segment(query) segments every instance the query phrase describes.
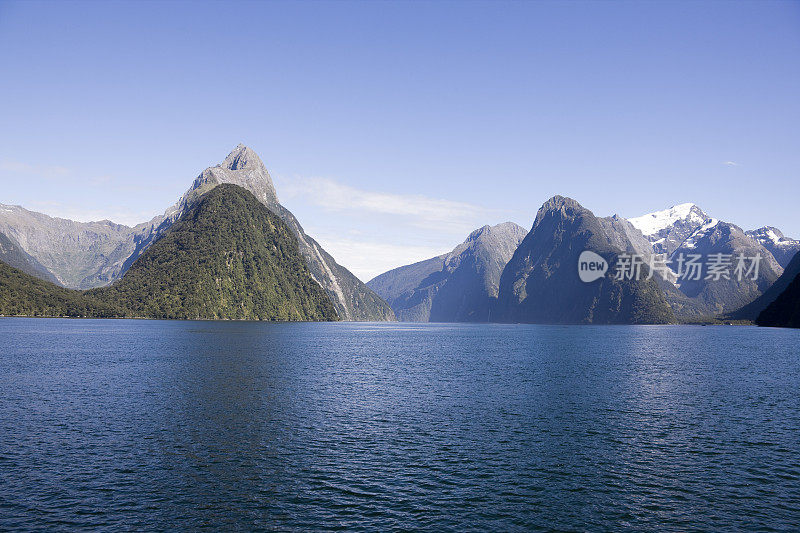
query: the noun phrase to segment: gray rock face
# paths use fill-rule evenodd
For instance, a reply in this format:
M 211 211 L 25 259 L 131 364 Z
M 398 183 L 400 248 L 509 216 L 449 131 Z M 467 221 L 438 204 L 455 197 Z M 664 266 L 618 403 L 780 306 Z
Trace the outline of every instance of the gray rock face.
M 271 178 L 264 164 L 255 152 L 240 143 L 226 158 L 221 164 L 205 169 L 194 181 L 190 189 L 186 192 L 178 203 L 179 209 L 187 204 L 191 204 L 200 196 L 217 185 L 222 184 L 233 184 L 245 188 L 254 194 L 259 201 L 274 211 L 279 204 L 278 198 Z
M 220 184 L 229 183 L 243 187 L 253 193 L 257 199 L 285 221 L 296 235 L 299 247 L 315 279 L 329 294 L 341 320 L 394 320 L 394 315 L 389 306 L 346 269 L 340 265 L 311 238 L 307 236 L 294 216 L 280 204 L 270 176 L 260 158 L 249 147 L 239 144 L 220 165 L 204 169 L 181 198 L 163 214 L 132 228 L 107 221 L 83 223 L 49 217 L 14 206 L 0 206 L 0 231 L 15 239 L 23 250 L 35 258 L 66 287 L 84 289 L 107 285 L 120 278 L 139 256 L 207 192 Z
M 28 254 L 15 242 L 4 234 L 0 233 L 0 261 L 25 273 L 53 283 L 58 284 L 57 278 L 51 273 L 34 258 Z
M 800 241 L 786 237 L 781 231 L 774 227 L 770 226 L 766 226 L 758 229 L 744 232 L 749 236 L 757 241 L 772 254 L 781 267 L 785 268 L 796 254 L 800 251 Z
M 605 226 L 626 226 L 619 220 L 602 221 L 572 199 L 556 196 L 544 204 L 538 212 L 533 227 L 517 249 L 503 271 L 500 281 L 499 292 L 493 316 L 497 321 L 531 323 L 657 324 L 674 322 L 674 315 L 655 279 L 647 279 L 647 267 L 639 279 L 616 280 L 611 272 L 592 282 L 581 281 L 578 272 L 579 258 L 584 251 L 591 251 L 605 259 L 610 266 L 616 264 L 617 257 L 626 249 L 615 244 L 617 236 L 607 234 Z
M 494 226 L 485 226 L 471 233 L 465 241 L 449 253 L 389 271 L 374 278 L 367 285 L 389 302 L 397 317 L 402 321 L 419 322 L 486 322 L 491 319 L 490 311 L 493 300 L 497 297 L 501 272 L 526 234 L 524 229 L 516 224 L 508 222 Z
M 0 205 L 0 231 L 16 242 L 25 252 L 33 257 L 56 278 L 58 283 L 67 287 L 83 289 L 107 284 L 122 275 L 124 262 L 134 250 L 133 238 L 138 229 L 103 221 L 85 223 L 51 217 L 16 206 Z
M 616 248 L 632 254 L 638 254 L 645 258 L 649 258 L 654 252 L 650 241 L 629 221 L 617 215 L 597 219 L 605 231 L 605 235 L 609 244 Z

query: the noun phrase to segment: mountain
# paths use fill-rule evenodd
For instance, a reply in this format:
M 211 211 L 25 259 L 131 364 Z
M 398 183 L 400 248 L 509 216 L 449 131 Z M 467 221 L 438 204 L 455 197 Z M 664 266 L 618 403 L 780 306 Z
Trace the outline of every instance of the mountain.
M 642 268 L 642 278 L 617 280 L 610 271 L 593 282 L 582 282 L 578 274 L 579 258 L 584 251 L 591 251 L 600 256 L 611 268 L 625 250 L 612 244 L 613 237 L 607 234 L 603 222 L 573 199 L 556 196 L 546 202 L 539 210 L 532 228 L 517 249 L 503 271 L 500 279 L 499 292 L 493 315 L 498 321 L 534 323 L 657 324 L 672 323 L 676 318 L 654 279 L 647 279 L 647 265 Z
M 780 296 L 784 292 L 800 273 L 800 252 L 797 252 L 784 270 L 782 275 L 758 298 L 730 314 L 727 318 L 739 320 L 756 320 L 762 312 Z
M 40 213 L 29 211 L 19 206 L 0 205 L 0 231 L 15 242 L 23 251 L 31 256 L 64 286 L 76 289 L 88 288 L 109 283 L 123 274 L 123 262 L 134 250 L 133 237 L 141 228 L 132 228 L 107 221 L 90 222 L 86 223 L 51 217 Z M 48 275 L 41 279 L 51 279 Z
M 757 279 L 753 280 L 746 276 L 740 279 L 731 272 L 730 279 L 709 280 L 704 277 L 699 280 L 682 280 L 676 285 L 682 293 L 698 302 L 707 314 L 719 314 L 733 311 L 761 296 L 782 274 L 783 270 L 769 251 L 756 241 L 745 234 L 741 228 L 730 223 L 715 221 L 704 226 L 694 233 L 674 252 L 671 258 L 675 261 L 682 253 L 685 258 L 692 254 L 698 254 L 707 259 L 717 254 L 730 255 L 734 267 L 740 254 L 746 257 L 761 257 Z
M 34 258 L 28 254 L 14 241 L 4 234 L 0 232 L 0 261 L 12 267 L 20 270 L 28 274 L 58 285 L 58 279 Z
M 784 291 L 759 314 L 756 320 L 756 324 L 760 326 L 800 328 L 800 274 L 796 274 Z
M 774 227 L 766 226 L 755 230 L 747 231 L 746 234 L 760 243 L 765 248 L 771 252 L 781 267 L 785 268 L 791 260 L 800 250 L 800 241 L 785 237 L 781 231 Z
M 606 239 L 609 245 L 631 254 L 638 254 L 647 261 L 654 252 L 649 240 L 630 221 L 617 215 L 612 216 L 597 219 L 604 230 Z
M 171 228 L 136 260 L 122 279 L 109 286 L 88 291 L 86 296 L 125 307 L 133 316 L 172 319 L 231 319 L 296 321 L 309 320 L 337 320 L 337 315 L 333 305 L 325 292 L 312 277 L 298 248 L 296 239 L 289 227 L 266 207 L 249 191 L 235 185 L 224 184 L 211 189 L 189 208 Z
M 682 243 L 701 227 L 710 223 L 714 220 L 703 212 L 697 205 L 690 203 L 677 205 L 665 210 L 651 213 L 638 217 L 628 219 L 633 226 L 641 231 L 644 236 L 650 240 L 654 253 L 671 255 Z
M 380 321 L 395 320 L 394 315 L 389 305 L 380 298 L 348 270 L 340 265 L 312 238 L 308 236 L 292 213 L 280 204 L 271 179 L 262 161 L 250 148 L 240 144 L 226 158 L 222 164 L 204 170 L 195 180 L 190 188 L 173 208 L 174 212 L 180 212 L 209 190 L 220 184 L 228 183 L 238 185 L 252 192 L 257 199 L 285 222 L 297 238 L 300 252 L 303 256 L 314 279 L 327 291 L 341 320 L 368 321 Z
M 100 301 L 81 292 L 64 288 L 30 275 L 0 260 L 0 316 L 101 317 L 105 318 L 125 316 L 125 311 L 115 304 Z
M 526 234 L 524 228 L 510 222 L 491 226 L 485 226 L 472 232 L 465 241 L 449 253 L 410 265 L 397 268 L 380 275 L 366 284 L 388 302 L 400 320 L 414 322 L 487 322 L 490 318 L 490 304 L 497 296 L 501 272 Z
M 665 210 L 629 219 L 630 223 L 640 231 L 652 246 L 652 253 L 667 254 L 670 269 L 659 283 L 672 307 L 680 318 L 692 318 L 728 313 L 756 299 L 779 277 L 783 269 L 770 251 L 736 225 L 710 217 L 695 204 L 688 203 L 675 206 Z M 731 260 L 730 275 L 719 279 L 707 279 L 708 261 L 717 254 L 722 254 Z M 705 266 L 699 279 L 689 279 L 685 276 L 678 276 L 679 262 L 697 254 Z M 748 258 L 757 256 L 761 258 L 756 279 L 750 279 L 746 276 L 739 277 L 733 274 L 741 254 Z
M 19 244 L 20 248 L 39 262 L 66 287 L 84 289 L 105 286 L 121 278 L 136 260 L 208 192 L 220 184 L 233 184 L 250 191 L 257 199 L 285 222 L 297 238 L 299 248 L 313 277 L 328 293 L 341 319 L 348 320 L 394 320 L 394 315 L 390 307 L 349 271 L 337 263 L 315 240 L 308 236 L 294 216 L 280 204 L 271 178 L 260 158 L 249 147 L 239 144 L 221 164 L 204 169 L 180 199 L 163 214 L 132 228 L 106 221 L 84 223 L 51 217 L 15 206 L 0 205 L 0 230 Z

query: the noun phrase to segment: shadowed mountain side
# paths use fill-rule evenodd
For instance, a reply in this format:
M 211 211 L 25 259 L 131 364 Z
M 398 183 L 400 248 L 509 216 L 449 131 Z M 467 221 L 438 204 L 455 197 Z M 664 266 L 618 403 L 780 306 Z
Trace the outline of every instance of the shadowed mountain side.
M 729 279 L 707 279 L 706 271 L 699 280 L 681 280 L 678 285 L 681 292 L 695 302 L 697 306 L 709 315 L 715 315 L 732 312 L 761 296 L 778 278 L 783 270 L 769 251 L 756 241 L 748 236 L 737 226 L 724 222 L 717 222 L 716 224 L 696 233 L 675 250 L 673 258 L 681 254 L 687 257 L 693 254 L 700 254 L 707 262 L 718 253 L 731 257 L 732 264 Z M 742 275 L 741 280 L 734 272 L 738 258 L 741 253 L 746 257 L 761 257 L 757 279 Z
M 784 291 L 779 294 L 776 299 L 767 306 L 757 317 L 756 322 L 759 326 L 800 328 L 800 274 L 796 274 Z M 799 252 L 796 256 L 800 256 Z
M 675 322 L 675 317 L 656 281 L 647 279 L 647 266 L 643 267 L 641 279 L 616 280 L 610 272 L 596 281 L 585 283 L 578 277 L 578 258 L 585 249 L 599 254 L 612 266 L 616 264 L 618 254 L 624 250 L 613 245 L 600 220 L 572 199 L 556 196 L 544 204 L 537 214 L 533 227 L 518 248 L 502 273 L 497 303 L 492 318 L 501 322 L 600 324 L 661 324 Z
M 739 309 L 729 314 L 726 318 L 737 320 L 756 320 L 760 314 L 784 292 L 800 273 L 800 252 L 797 252 L 786 267 L 783 273 L 761 296 Z

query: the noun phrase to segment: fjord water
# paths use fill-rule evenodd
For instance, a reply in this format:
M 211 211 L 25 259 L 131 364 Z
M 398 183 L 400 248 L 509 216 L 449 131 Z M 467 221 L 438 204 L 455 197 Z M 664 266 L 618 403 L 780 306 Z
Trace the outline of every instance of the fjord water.
M 743 327 L 571 327 L 567 326 L 111 321 L 2 318 L 0 328 L 0 529 L 164 529 L 257 530 L 363 529 L 496 530 L 550 529 L 789 530 L 800 525 L 800 331 Z

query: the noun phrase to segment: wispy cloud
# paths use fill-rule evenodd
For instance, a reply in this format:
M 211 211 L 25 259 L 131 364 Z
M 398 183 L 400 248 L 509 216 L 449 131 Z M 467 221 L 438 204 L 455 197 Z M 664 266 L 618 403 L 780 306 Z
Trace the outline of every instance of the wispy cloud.
M 403 245 L 350 239 L 318 237 L 320 244 L 338 261 L 346 260 L 346 266 L 360 279 L 365 282 L 382 273 L 397 267 L 427 259 L 449 251 L 445 248 L 421 246 L 407 246 Z
M 309 235 L 313 236 L 339 262 L 364 281 L 388 270 L 446 253 L 466 238 L 469 233 L 481 226 L 519 218 L 507 210 L 496 209 L 461 201 L 436 198 L 419 194 L 401 194 L 357 188 L 329 178 L 292 177 L 276 175 L 275 180 L 281 202 L 298 216 Z
M 9 174 L 19 176 L 44 178 L 45 179 L 54 179 L 67 176 L 72 172 L 67 168 L 60 166 L 32 165 L 27 163 L 6 159 L 0 160 L 0 172 L 4 174 Z
M 71 169 L 63 166 L 53 165 L 37 165 L 9 159 L 0 159 L 0 176 L 15 178 L 37 179 L 46 181 L 53 180 L 58 180 L 79 174 Z M 108 174 L 93 176 L 81 176 L 82 182 L 94 185 L 105 185 L 113 183 L 114 177 Z
M 438 230 L 458 233 L 472 229 L 475 224 L 497 213 L 490 209 L 464 202 L 433 198 L 422 195 L 406 195 L 364 190 L 349 186 L 327 178 L 280 178 L 281 198 L 300 198 L 327 211 L 368 213 L 403 218 L 405 222 L 420 227 L 430 227 L 434 225 Z
M 725 161 L 723 164 L 727 166 L 736 167 L 741 166 L 739 163 L 732 161 Z

